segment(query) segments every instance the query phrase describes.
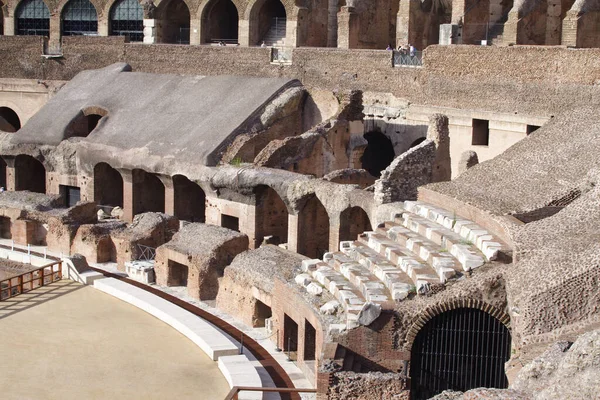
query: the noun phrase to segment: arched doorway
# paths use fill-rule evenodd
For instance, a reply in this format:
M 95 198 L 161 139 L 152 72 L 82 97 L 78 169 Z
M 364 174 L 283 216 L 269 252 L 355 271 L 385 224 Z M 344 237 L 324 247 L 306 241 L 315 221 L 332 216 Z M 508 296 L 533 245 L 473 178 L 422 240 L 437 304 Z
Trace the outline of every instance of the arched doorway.
M 97 164 L 94 168 L 94 200 L 99 206 L 119 207 L 123 208 L 123 178 L 119 172 L 108 164 L 103 162 Z
M 183 0 L 170 0 L 163 5 L 161 2 L 162 9 L 159 14 L 162 21 L 161 38 L 161 43 L 184 44 L 190 44 L 190 15 L 189 8 Z
M 237 8 L 231 0 L 215 0 L 208 4 L 202 16 L 203 26 L 203 34 L 202 43 L 214 43 L 222 41 L 226 43 L 238 43 L 238 30 L 239 18 Z
M 366 231 L 372 231 L 372 226 L 368 214 L 361 208 L 356 206 L 347 209 L 342 212 L 340 216 L 340 222 L 339 241 L 352 241 L 357 240 L 358 235 Z
M 280 0 L 258 0 L 255 4 L 252 10 L 250 20 L 250 45 L 259 45 L 264 41 L 266 46 L 272 46 L 283 45 L 286 34 L 286 25 L 287 17 L 285 8 Z
M 89 114 L 85 115 L 81 111 L 78 116 L 70 122 L 65 129 L 63 139 L 67 139 L 73 137 L 87 137 L 97 126 L 103 116 L 98 114 Z
M 155 175 L 140 169 L 135 169 L 132 171 L 133 187 L 133 215 L 135 215 L 147 212 L 156 212 L 165 213 L 165 187 L 161 180 Z
M 127 36 L 131 42 L 142 42 L 144 37 L 143 30 L 143 9 L 138 0 L 118 0 L 112 7 L 110 13 L 110 35 L 119 36 Z
M 18 131 L 21 127 L 21 123 L 19 118 L 17 114 L 10 108 L 6 107 L 0 107 L 0 131 L 9 132 L 14 132 Z
M 381 172 L 389 166 L 395 157 L 394 147 L 390 139 L 380 132 L 373 131 L 364 134 L 364 138 L 367 140 L 368 144 L 361 158 L 362 168 L 366 170 L 375 177 L 381 177 Z
M 412 349 L 410 373 L 411 381 L 411 398 L 417 400 L 430 398 L 448 389 L 463 391 L 478 387 L 501 388 L 509 387 L 504 370 L 504 363 L 510 358 L 511 336 L 509 331 L 503 323 L 491 315 L 481 310 L 472 308 L 459 308 L 439 314 L 426 323 L 416 336 Z
M 87 36 L 94 36 L 98 34 L 98 22 L 96 9 L 92 3 L 88 0 L 70 0 L 65 6 L 62 13 L 62 27 L 61 31 L 63 36 L 78 36 L 82 35 Z
M 182 175 L 175 175 L 173 178 L 174 200 L 174 211 L 175 215 L 178 219 L 193 222 L 205 222 L 205 194 L 199 185 L 191 181 L 186 177 Z
M 15 16 L 16 20 L 15 27 L 15 35 L 33 35 L 49 37 L 50 13 L 48 8 L 43 0 L 23 0 L 16 9 Z
M 310 199 L 299 213 L 298 225 L 298 241 L 297 252 L 311 258 L 321 258 L 325 252 L 329 252 L 329 230 L 330 226 L 328 213 L 318 198 L 315 196 Z
M 45 168 L 40 161 L 28 155 L 20 155 L 15 158 L 15 190 L 18 191 L 26 190 L 31 192 L 46 193 L 46 173 Z
M 256 220 L 255 239 L 255 246 L 259 247 L 266 236 L 272 236 L 271 241 L 275 243 L 287 243 L 288 225 L 288 212 L 285 204 L 275 190 L 267 186 L 259 185 L 254 190 L 256 201 L 255 216 Z

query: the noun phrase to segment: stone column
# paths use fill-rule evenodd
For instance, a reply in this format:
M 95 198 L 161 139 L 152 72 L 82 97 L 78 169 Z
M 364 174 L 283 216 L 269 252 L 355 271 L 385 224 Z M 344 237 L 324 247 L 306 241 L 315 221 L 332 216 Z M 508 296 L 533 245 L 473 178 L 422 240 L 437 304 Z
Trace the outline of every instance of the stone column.
M 338 14 L 338 48 L 349 49 L 358 47 L 358 36 L 360 24 L 359 23 L 359 15 L 355 11 L 354 7 L 343 6 Z
M 329 250 L 330 252 L 334 252 L 339 251 L 340 235 L 340 225 L 339 221 L 336 222 L 330 221 L 329 240 Z
M 123 179 L 123 220 L 130 223 L 133 221 L 134 213 L 134 209 L 133 205 L 135 197 L 134 193 L 133 174 L 131 170 L 124 170 L 118 169 Z
M 105 36 L 103 37 L 109 36 L 109 24 L 108 17 L 106 16 L 100 16 L 99 14 L 98 19 L 98 35 L 101 36 Z

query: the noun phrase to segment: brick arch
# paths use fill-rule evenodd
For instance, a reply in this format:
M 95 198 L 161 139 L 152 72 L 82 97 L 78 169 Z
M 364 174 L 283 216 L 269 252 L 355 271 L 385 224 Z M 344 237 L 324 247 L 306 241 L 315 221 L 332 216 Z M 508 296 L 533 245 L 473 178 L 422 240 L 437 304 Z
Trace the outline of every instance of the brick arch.
M 164 12 L 164 7 L 168 6 L 168 3 L 173 0 L 159 0 L 155 2 L 156 9 L 156 13 L 162 18 L 163 17 L 162 13 Z M 191 0 L 180 0 L 185 3 L 188 8 L 188 10 L 190 13 L 190 19 L 191 19 L 193 15 L 192 10 L 196 9 L 193 4 Z
M 61 21 L 61 25 L 62 23 L 62 15 L 64 8 L 70 0 L 60 0 L 53 12 L 51 8 L 50 11 L 51 16 L 56 13 Z M 93 5 L 97 13 L 98 23 L 104 15 L 103 13 L 103 9 L 98 3 L 100 2 L 97 0 L 87 0 Z M 62 25 L 61 26 L 61 36 L 62 34 Z
M 239 14 L 241 17 L 243 14 L 243 20 L 250 20 L 253 13 L 258 12 L 259 8 L 264 4 L 265 0 L 252 0 L 248 2 L 244 12 Z M 299 7 L 297 7 L 294 0 L 279 0 L 283 5 L 286 12 L 286 16 L 288 20 L 292 20 L 296 19 L 299 11 Z
M 463 298 L 450 301 L 450 302 L 433 305 L 420 312 L 418 317 L 414 321 L 408 331 L 406 338 L 406 348 L 411 349 L 415 339 L 419 332 L 425 325 L 428 322 L 437 316 L 447 311 L 463 308 L 469 308 L 478 309 L 487 313 L 497 319 L 510 330 L 510 316 L 505 312 L 489 304 L 477 299 L 471 299 Z
M 84 116 L 93 115 L 91 114 L 99 115 L 103 117 L 107 116 L 109 113 L 106 109 L 98 106 L 90 106 L 86 107 L 81 110 Z M 116 1 L 114 2 L 118 1 L 120 0 L 114 0 Z
M 121 0 L 108 0 L 104 6 L 103 11 L 103 16 L 106 16 L 106 20 L 110 23 L 110 11 L 114 5 L 120 1 Z M 141 6 L 141 4 L 140 0 L 137 0 L 140 4 Z M 100 13 L 98 16 L 98 17 L 100 21 Z
M 0 7 L 1 8 L 3 9 L 4 15 L 6 17 L 15 17 L 16 15 L 16 11 L 19 6 L 24 0 L 18 0 L 14 2 L 8 2 Z M 49 3 L 48 0 L 42 0 L 47 7 L 50 12 L 51 16 L 52 14 L 52 4 Z M 16 18 L 15 20 L 15 32 L 16 30 Z
M 206 7 L 212 2 L 217 0 L 202 0 L 196 11 L 196 17 L 201 20 L 202 20 L 203 16 L 204 11 L 205 13 Z M 238 16 L 241 21 L 241 19 L 245 12 L 244 4 L 242 1 L 238 0 L 231 0 L 232 2 L 235 6 L 238 12 Z

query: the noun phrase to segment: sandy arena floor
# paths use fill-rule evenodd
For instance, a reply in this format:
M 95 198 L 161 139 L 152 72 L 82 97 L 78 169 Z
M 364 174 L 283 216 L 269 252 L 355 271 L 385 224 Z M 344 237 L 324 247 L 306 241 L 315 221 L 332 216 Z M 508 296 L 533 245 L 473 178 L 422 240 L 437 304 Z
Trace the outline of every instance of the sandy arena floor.
M 214 362 L 189 340 L 169 326 L 141 310 L 92 288 L 65 280 L 0 303 L 0 396 L 3 400 L 98 399 L 192 399 L 196 400 L 223 399 L 229 390 L 227 383 Z

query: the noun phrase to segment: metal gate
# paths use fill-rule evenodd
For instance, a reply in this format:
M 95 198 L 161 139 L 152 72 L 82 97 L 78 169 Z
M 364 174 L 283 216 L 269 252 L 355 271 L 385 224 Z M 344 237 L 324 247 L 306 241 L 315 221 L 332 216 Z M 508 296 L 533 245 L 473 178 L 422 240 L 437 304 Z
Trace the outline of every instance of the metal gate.
M 511 336 L 509 331 L 504 324 L 484 311 L 470 308 L 460 308 L 437 315 L 423 327 L 415 339 L 411 354 L 411 399 L 428 399 L 448 389 L 463 391 L 478 387 L 507 388 L 508 384 L 503 365 L 510 357 Z

